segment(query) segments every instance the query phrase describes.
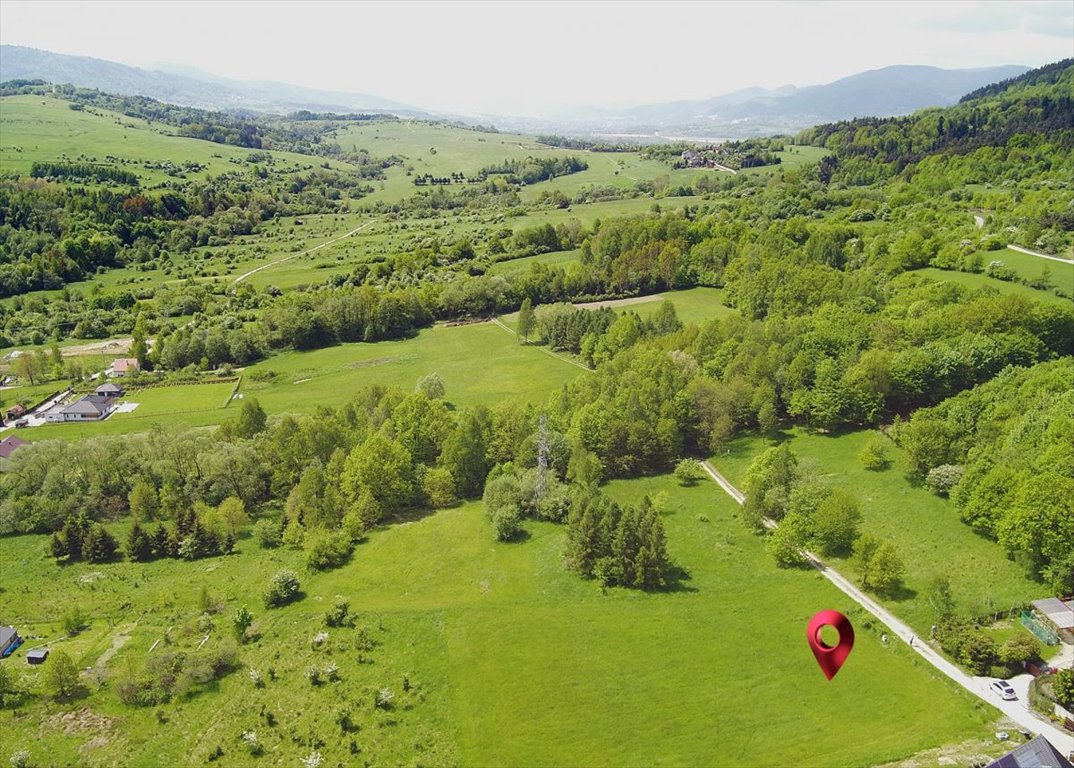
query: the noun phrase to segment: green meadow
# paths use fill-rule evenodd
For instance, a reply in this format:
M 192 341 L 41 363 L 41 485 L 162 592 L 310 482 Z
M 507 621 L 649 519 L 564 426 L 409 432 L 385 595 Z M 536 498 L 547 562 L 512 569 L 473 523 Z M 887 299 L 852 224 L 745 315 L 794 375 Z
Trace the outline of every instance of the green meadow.
M 867 471 L 857 457 L 864 444 L 879 433 L 867 430 L 831 436 L 795 429 L 783 434 L 799 461 L 800 469 L 836 487 L 850 491 L 860 503 L 863 515 L 862 532 L 895 544 L 906 565 L 905 592 L 897 599 L 883 600 L 896 615 L 926 637 L 936 618 L 928 603 L 928 588 L 934 578 L 948 576 L 958 610 L 965 615 L 980 616 L 1007 610 L 1046 596 L 1046 587 L 1027 578 L 1024 569 L 1007 558 L 1000 545 L 975 533 L 960 520 L 953 503 L 929 492 L 919 483 L 910 479 L 910 468 L 904 452 L 889 440 L 887 446 L 892 465 L 883 471 Z M 772 444 L 753 435 L 733 439 L 725 452 L 712 457 L 713 464 L 741 490 L 752 458 Z M 859 575 L 851 557 L 828 558 L 837 569 L 856 580 Z
M 444 380 L 447 400 L 459 408 L 510 400 L 538 403 L 581 372 L 577 367 L 542 352 L 540 348 L 520 345 L 509 332 L 491 323 L 477 323 L 458 326 L 433 326 L 406 340 L 346 344 L 305 352 L 283 352 L 242 370 L 241 397 L 256 397 L 269 415 L 313 412 L 318 406 L 339 407 L 360 390 L 373 385 L 393 386 L 412 391 L 419 378 L 435 371 Z M 234 383 L 213 383 L 161 386 L 133 390 L 123 399 L 140 404 L 131 413 L 116 413 L 101 422 L 44 425 L 19 432 L 26 440 L 71 439 L 146 431 L 156 427 L 217 425 L 236 416 L 238 400 L 225 407 Z
M 7 614 L 33 637 L 27 648 L 47 640 L 93 671 L 95 692 L 69 726 L 50 728 L 48 760 L 85 765 L 200 765 L 219 746 L 228 765 L 293 764 L 316 748 L 331 766 L 358 760 L 391 765 L 748 765 L 861 766 L 900 759 L 940 745 L 985 737 L 997 715 L 899 645 L 882 645 L 880 628 L 816 572 L 774 568 L 759 539 L 742 528 L 735 505 L 710 482 L 684 489 L 665 476 L 611 483 L 609 493 L 631 503 L 648 494 L 662 506 L 670 554 L 686 575 L 675 590 L 652 594 L 601 588 L 566 571 L 561 563 L 566 532 L 553 524 L 528 522 L 525 541 L 497 544 L 478 502 L 374 530 L 345 567 L 313 576 L 301 570 L 301 554 L 288 549 L 260 551 L 249 538 L 239 541 L 239 554 L 202 561 L 57 566 L 44 556 L 45 536 L 2 538 Z M 243 603 L 253 611 L 260 639 L 240 648 L 243 668 L 212 684 L 212 695 L 191 694 L 151 709 L 120 705 L 108 681 L 115 670 L 140 667 L 153 652 L 195 649 L 206 634 L 210 648 L 227 634 L 230 616 Z M 858 629 L 854 652 L 834 682 L 824 680 L 804 640 L 808 617 L 824 607 L 845 611 Z M 59 714 L 35 702 L 0 728 L 0 750 L 29 749 L 34 759 L 44 759 L 37 736 L 42 723 L 60 725 Z M 305 598 L 290 606 L 266 611 L 258 597 L 270 574 L 284 566 L 299 570 Z M 324 628 L 322 616 L 337 594 L 346 598 L 374 649 L 356 652 L 354 628 L 327 629 L 329 638 L 317 649 L 311 639 Z M 76 601 L 90 620 L 87 632 L 63 641 L 58 621 Z M 304 671 L 333 662 L 341 680 L 311 687 Z M 240 735 L 254 730 L 266 757 L 248 757 Z M 385 688 L 396 696 L 391 710 L 377 709 L 373 697 Z M 354 730 L 344 734 L 334 721 L 346 710 Z M 262 689 L 251 684 L 249 668 L 267 681 Z
M 993 290 L 1001 294 L 1021 296 L 1028 299 L 1054 303 L 1069 303 L 1070 299 L 1063 298 L 1050 291 L 1039 290 L 1022 284 L 994 278 L 981 273 L 959 272 L 931 268 L 916 269 L 914 273 L 923 275 L 940 282 L 949 282 L 975 289 Z
M 83 110 L 70 110 L 69 102 L 54 98 L 25 95 L 0 97 L 0 172 L 28 174 L 33 161 L 56 160 L 64 156 L 73 161 L 83 156 L 103 164 L 107 156 L 120 157 L 128 162 L 113 163 L 138 175 L 146 183 L 157 183 L 171 178 L 162 170 L 153 166 L 166 159 L 178 167 L 187 162 L 198 163 L 206 167 L 201 171 L 187 173 L 188 178 L 198 178 L 249 169 L 246 159 L 256 150 L 172 135 L 170 127 L 94 107 Z M 318 159 L 294 153 L 272 151 L 279 170 L 312 168 Z M 333 167 L 345 167 L 340 163 L 330 161 Z

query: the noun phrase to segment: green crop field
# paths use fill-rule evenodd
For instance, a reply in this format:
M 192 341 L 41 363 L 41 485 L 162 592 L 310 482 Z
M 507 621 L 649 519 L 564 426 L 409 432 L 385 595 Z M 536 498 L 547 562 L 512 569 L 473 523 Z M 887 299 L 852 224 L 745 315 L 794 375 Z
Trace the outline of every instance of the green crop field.
M 259 551 L 250 539 L 240 541 L 238 555 L 205 561 L 55 566 L 43 556 L 45 536 L 0 539 L 5 571 L 5 618 L 25 627 L 32 646 L 48 639 L 106 680 L 113 671 L 143 664 L 157 640 L 165 642 L 152 653 L 195 649 L 206 634 L 210 648 L 227 634 L 231 614 L 243 603 L 254 613 L 260 638 L 240 650 L 243 667 L 213 685 L 213 695 L 194 695 L 151 709 L 122 706 L 107 683 L 82 705 L 76 727 L 50 728 L 47 748 L 38 740 L 39 724 L 60 716 L 35 703 L 0 729 L 0 751 L 28 748 L 33 758 L 92 765 L 202 764 L 217 745 L 230 765 L 258 764 L 244 750 L 241 733 L 252 729 L 273 763 L 292 764 L 316 747 L 331 765 L 352 763 L 352 740 L 360 758 L 379 764 L 614 765 L 783 764 L 853 766 L 896 760 L 939 745 L 985 736 L 996 713 L 956 687 L 901 646 L 881 644 L 879 628 L 834 587 L 813 572 L 776 570 L 758 539 L 741 528 L 732 502 L 709 483 L 685 490 L 666 477 L 612 483 L 609 493 L 628 502 L 650 494 L 664 506 L 670 554 L 689 575 L 676 592 L 649 594 L 613 588 L 606 593 L 562 568 L 564 530 L 549 523 L 528 523 L 526 541 L 497 544 L 477 503 L 374 531 L 346 566 L 315 576 L 301 572 L 301 554 L 288 550 Z M 823 607 L 846 611 L 858 629 L 854 651 L 836 680 L 827 682 L 816 667 L 803 636 L 808 617 Z M 328 629 L 328 639 L 316 650 L 311 639 L 325 628 L 321 617 L 336 595 L 344 596 L 376 647 L 361 655 L 354 649 L 354 629 Z M 283 566 L 300 570 L 304 599 L 272 612 L 263 608 L 258 595 L 272 572 Z M 68 611 L 75 594 L 91 625 L 77 637 L 60 641 L 59 618 Z M 304 671 L 336 663 L 340 681 L 311 687 Z M 373 695 L 384 688 L 395 693 L 394 709 L 375 709 Z M 343 709 L 357 729 L 347 734 L 332 722 Z M 201 592 L 220 613 L 201 614 Z M 254 687 L 246 670 L 257 669 L 266 685 Z
M 549 265 L 557 265 L 564 266 L 578 261 L 580 256 L 580 250 L 569 250 L 542 254 L 497 262 L 492 265 L 488 271 L 489 274 L 497 275 L 504 275 L 527 270 L 531 264 L 538 263 Z
M 862 532 L 895 543 L 906 564 L 906 592 L 902 599 L 887 602 L 889 609 L 927 638 L 935 617 L 926 600 L 929 583 L 938 576 L 948 576 L 956 604 L 961 613 L 978 616 L 1009 609 L 1045 596 L 1046 587 L 1027 579 L 1023 569 L 1007 558 L 999 544 L 975 534 L 970 527 L 961 522 L 953 504 L 908 481 L 909 468 L 904 453 L 889 440 L 888 448 L 893 464 L 881 472 L 866 470 L 857 457 L 865 442 L 878 433 L 867 430 L 832 437 L 796 429 L 786 434 L 802 469 L 835 486 L 850 491 L 860 502 L 864 518 Z M 744 437 L 731 441 L 728 454 L 717 454 L 711 461 L 741 490 L 750 461 L 769 444 L 756 437 Z M 839 570 L 856 579 L 858 575 L 852 559 L 833 557 L 830 562 Z

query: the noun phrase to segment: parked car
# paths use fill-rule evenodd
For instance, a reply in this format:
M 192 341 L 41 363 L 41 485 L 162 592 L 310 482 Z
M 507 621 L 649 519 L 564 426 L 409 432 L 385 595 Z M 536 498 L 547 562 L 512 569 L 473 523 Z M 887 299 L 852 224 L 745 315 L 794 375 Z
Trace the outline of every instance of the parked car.
M 28 421 L 25 419 L 21 419 L 16 421 L 14 425 L 16 429 L 20 428 L 24 428 L 28 426 Z
M 1017 699 L 1017 694 L 1011 685 L 1006 680 L 998 680 L 991 683 L 989 687 L 992 691 L 1002 699 L 1008 701 Z

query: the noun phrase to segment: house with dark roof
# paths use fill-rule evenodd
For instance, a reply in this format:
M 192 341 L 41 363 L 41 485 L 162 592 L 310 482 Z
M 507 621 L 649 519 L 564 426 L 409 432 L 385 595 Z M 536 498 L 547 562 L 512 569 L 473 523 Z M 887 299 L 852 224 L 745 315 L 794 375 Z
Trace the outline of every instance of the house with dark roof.
M 100 420 L 106 418 L 116 407 L 114 398 L 94 394 L 92 395 L 85 395 L 63 409 L 59 413 L 62 421 L 81 421 Z
M 1064 757 L 1043 735 L 1039 735 L 1033 739 L 1021 745 L 988 765 L 988 768 L 1074 768 L 1069 760 Z
M 110 382 L 98 386 L 95 390 L 95 394 L 102 397 L 122 397 L 125 391 L 120 387 Z
M 16 629 L 12 626 L 0 626 L 0 658 L 6 658 L 18 648 L 23 642 Z
M 5 460 L 9 458 L 14 451 L 23 446 L 29 444 L 27 441 L 23 440 L 16 436 L 12 435 L 4 438 L 0 442 L 0 460 Z

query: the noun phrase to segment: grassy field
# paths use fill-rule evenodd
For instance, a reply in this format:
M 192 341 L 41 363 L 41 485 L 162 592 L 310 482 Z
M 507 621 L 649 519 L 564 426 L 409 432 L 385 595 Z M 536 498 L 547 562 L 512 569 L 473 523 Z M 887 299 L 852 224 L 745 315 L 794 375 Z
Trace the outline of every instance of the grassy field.
M 27 648 L 48 640 L 104 674 L 143 663 L 155 641 L 169 637 L 162 650 L 194 649 L 207 632 L 211 648 L 227 631 L 231 614 L 244 603 L 254 612 L 261 639 L 240 649 L 244 665 L 277 678 L 256 689 L 243 669 L 211 685 L 212 695 L 193 694 L 154 708 L 125 707 L 108 684 L 71 706 L 30 703 L 0 728 L 0 753 L 28 747 L 34 759 L 85 765 L 201 765 L 218 745 L 228 765 L 257 765 L 242 749 L 241 731 L 255 730 L 267 753 L 260 763 L 292 765 L 316 748 L 331 766 L 361 760 L 390 765 L 750 765 L 857 766 L 893 760 L 936 746 L 986 736 L 996 715 L 899 645 L 882 646 L 878 630 L 841 593 L 813 572 L 776 570 L 758 539 L 741 528 L 733 503 L 708 482 L 688 490 L 661 477 L 612 483 L 608 492 L 626 502 L 656 496 L 664 506 L 670 554 L 690 575 L 675 592 L 652 594 L 616 589 L 606 592 L 563 569 L 564 529 L 548 523 L 527 523 L 528 539 L 514 544 L 496 544 L 479 504 L 471 504 L 373 532 L 346 567 L 316 576 L 301 571 L 301 554 L 288 550 L 259 551 L 249 539 L 241 540 L 238 555 L 194 562 L 57 566 L 43 556 L 45 536 L 0 539 L 5 571 L 5 617 L 33 638 Z M 855 650 L 835 681 L 825 682 L 803 639 L 805 623 L 821 607 L 845 611 L 858 628 Z M 334 595 L 345 595 L 376 646 L 359 664 L 351 629 L 333 629 L 320 651 L 310 644 Z M 272 612 L 263 608 L 258 596 L 269 575 L 282 566 L 300 569 L 305 597 L 300 602 Z M 89 630 L 62 641 L 57 620 L 75 602 L 90 617 Z M 339 666 L 341 681 L 312 688 L 303 673 L 330 660 Z M 397 696 L 390 712 L 373 707 L 374 692 L 386 687 Z M 358 730 L 344 735 L 332 720 L 346 708 Z M 222 611 L 200 619 L 202 589 Z M 41 673 L 13 660 L 32 680 Z M 273 712 L 274 726 L 260 713 Z
M 1047 266 L 1047 271 L 1050 275 L 1052 285 L 1063 286 L 1070 290 L 1074 289 L 1074 265 L 1038 257 L 1009 249 L 998 251 L 983 251 L 985 267 L 992 260 L 999 260 L 1023 279 L 1035 280 L 1041 277 Z M 1069 253 L 1063 256 L 1069 259 Z
M 888 441 L 891 468 L 878 472 L 866 470 L 857 457 L 864 443 L 878 433 L 868 430 L 831 437 L 796 429 L 786 434 L 802 468 L 834 486 L 844 488 L 855 495 L 863 508 L 863 533 L 894 542 L 906 564 L 906 590 L 901 599 L 885 601 L 896 614 L 926 637 L 936 618 L 928 605 L 927 588 L 934 577 L 946 576 L 950 579 L 953 596 L 960 613 L 974 616 L 1005 610 L 1048 595 L 1045 587 L 1026 578 L 1023 569 L 1008 559 L 999 544 L 978 535 L 961 522 L 952 503 L 907 480 L 910 469 L 903 451 Z M 713 457 L 713 464 L 741 489 L 749 463 L 767 444 L 761 438 L 749 436 L 733 440 L 727 453 Z M 830 558 L 836 568 L 857 580 L 858 573 L 849 558 Z
M 108 156 L 122 157 L 129 162 L 114 164 L 121 168 L 134 172 L 145 183 L 161 182 L 172 178 L 155 166 L 165 159 L 177 166 L 193 161 L 205 166 L 203 170 L 188 173 L 187 178 L 201 178 L 239 171 L 252 171 L 252 166 L 244 162 L 255 150 L 172 135 L 174 129 L 94 107 L 78 111 L 70 109 L 69 102 L 57 98 L 26 95 L 0 97 L 0 172 L 28 174 L 33 161 L 57 160 L 64 156 L 73 161 L 84 155 L 90 162 L 105 163 Z M 269 152 L 277 161 L 277 170 L 310 168 L 321 163 L 319 159 L 293 153 Z M 331 160 L 330 165 L 341 169 L 342 164 Z
M 1051 292 L 1040 290 L 1018 283 L 993 278 L 981 273 L 961 272 L 942 270 L 934 268 L 915 269 L 915 273 L 931 278 L 939 282 L 950 282 L 976 289 L 993 289 L 1002 294 L 1018 295 L 1026 298 L 1055 303 L 1069 303 L 1070 301 Z
M 396 341 L 345 344 L 307 352 L 282 352 L 242 371 L 241 396 L 256 397 L 269 415 L 291 412 L 308 414 L 320 406 L 338 407 L 363 388 L 377 384 L 412 390 L 420 377 L 436 371 L 444 380 L 449 402 L 462 407 L 495 403 L 510 399 L 539 403 L 580 372 L 575 366 L 547 355 L 538 348 L 519 345 L 509 333 L 489 322 L 451 327 L 439 326 L 421 331 L 414 338 Z M 140 405 L 131 413 L 118 413 L 101 422 L 74 424 L 52 424 L 19 431 L 27 440 L 72 439 L 146 431 L 156 426 L 213 426 L 236 416 L 238 400 L 225 407 L 233 382 L 153 387 L 132 392 L 124 399 Z
M 213 383 L 158 386 L 133 390 L 125 394 L 124 401 L 138 404 L 137 408 L 128 413 L 114 413 L 102 422 L 48 424 L 20 431 L 20 436 L 32 441 L 59 439 L 71 440 L 103 435 L 125 434 L 147 431 L 156 426 L 198 426 L 216 424 L 235 416 L 235 409 L 226 410 L 225 405 L 235 382 L 213 382 Z
M 528 270 L 531 264 L 538 263 L 563 266 L 567 264 L 577 262 L 580 257 L 580 250 L 570 250 L 541 254 L 504 261 L 494 263 L 488 270 L 488 274 L 497 275 L 505 275 Z

